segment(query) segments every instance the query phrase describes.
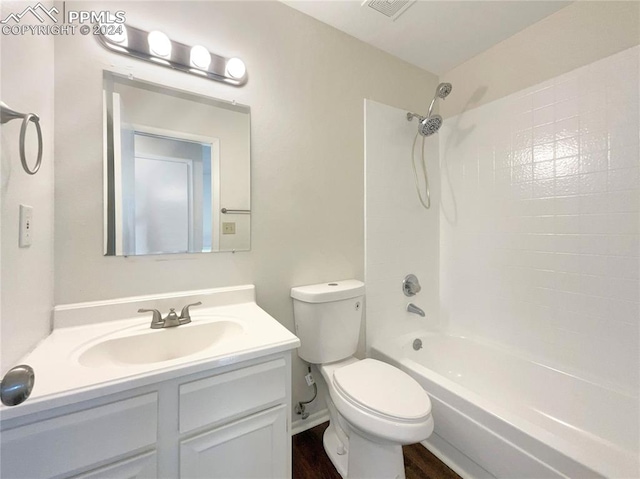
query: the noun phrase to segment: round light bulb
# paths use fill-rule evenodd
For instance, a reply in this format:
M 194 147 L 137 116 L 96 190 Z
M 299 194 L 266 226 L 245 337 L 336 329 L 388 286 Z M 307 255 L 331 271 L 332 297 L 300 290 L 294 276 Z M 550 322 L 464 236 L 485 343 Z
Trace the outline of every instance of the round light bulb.
M 148 40 L 150 52 L 154 55 L 161 57 L 166 58 L 170 56 L 172 47 L 171 42 L 168 36 L 162 32 L 156 30 L 149 33 L 148 36 Z
M 104 37 L 109 40 L 109 41 L 126 47 L 128 43 L 128 36 L 126 26 L 122 23 L 116 21 L 116 16 L 110 13 L 107 21 L 99 23 L 101 28 L 105 33 Z
M 115 43 L 123 45 L 124 43 L 125 47 L 128 42 L 128 37 L 126 28 L 127 27 L 123 24 L 115 28 L 122 30 L 118 34 L 118 32 L 110 34 L 106 34 L 105 37 L 109 40 Z
M 207 70 L 211 62 L 211 55 L 209 51 L 204 47 L 200 45 L 197 45 L 191 48 L 190 59 L 192 66 L 203 70 Z
M 226 71 L 227 75 L 235 79 L 239 79 L 245 76 L 246 71 L 246 67 L 244 63 L 241 59 L 237 58 L 230 58 L 226 64 Z

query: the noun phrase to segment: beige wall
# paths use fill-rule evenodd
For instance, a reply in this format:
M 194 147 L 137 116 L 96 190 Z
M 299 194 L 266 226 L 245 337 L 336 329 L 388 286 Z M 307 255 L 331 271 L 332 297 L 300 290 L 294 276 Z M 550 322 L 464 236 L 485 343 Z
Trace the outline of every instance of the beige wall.
M 39 116 L 43 135 L 43 157 L 41 169 L 34 177 L 29 175 L 22 169 L 19 153 L 19 139 L 21 120 L 14 120 L 1 126 L 0 190 L 1 216 L 1 251 L 0 350 L 0 375 L 5 372 L 49 333 L 51 311 L 53 304 L 53 201 L 54 197 L 53 146 L 54 133 L 53 100 L 53 68 L 54 40 L 52 36 L 1 35 L 1 68 L 0 99 L 16 111 L 34 113 Z M 19 204 L 33 206 L 33 242 L 29 248 L 18 248 Z M 35 163 L 37 148 L 35 128 L 30 125 L 27 135 L 27 155 L 30 166 Z M 4 19 L 11 13 L 21 13 L 26 3 L 2 1 L 0 16 Z M 52 5 L 48 2 L 44 2 L 48 9 Z
M 442 80 L 454 84 L 454 92 L 440 106 L 440 113 L 446 118 L 547 80 L 628 48 L 640 43 L 640 1 L 593 1 L 581 0 L 570 5 L 516 34 L 443 75 Z
M 363 224 L 364 166 L 363 98 L 368 98 L 408 110 L 425 111 L 427 103 L 424 86 L 435 82 L 435 77 L 277 2 L 152 2 L 99 4 L 93 1 L 92 8 L 124 9 L 129 24 L 150 30 L 160 28 L 175 39 L 188 44 L 202 43 L 218 54 L 241 57 L 247 64 L 249 79 L 247 86 L 239 89 L 109 53 L 89 37 L 58 37 L 56 41 L 56 304 L 247 283 L 256 283 L 259 304 L 287 327 L 293 330 L 293 314 L 289 291 L 291 286 L 347 278 L 364 278 Z M 252 162 L 252 250 L 248 252 L 178 256 L 125 258 L 102 256 L 102 69 L 129 71 L 142 78 L 251 106 Z M 294 361 L 294 402 L 310 396 L 311 390 L 304 384 L 302 362 Z M 86 3 L 66 2 L 67 9 L 82 8 Z

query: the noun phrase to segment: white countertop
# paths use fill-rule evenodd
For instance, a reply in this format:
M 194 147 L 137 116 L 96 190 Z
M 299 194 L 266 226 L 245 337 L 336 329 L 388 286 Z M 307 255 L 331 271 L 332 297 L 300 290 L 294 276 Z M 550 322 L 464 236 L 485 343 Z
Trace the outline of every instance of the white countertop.
M 299 339 L 255 303 L 255 287 L 250 285 L 168 295 L 150 296 L 58 307 L 54 331 L 20 362 L 29 365 L 35 370 L 35 385 L 31 395 L 22 405 L 0 408 L 0 416 L 4 420 L 114 393 L 183 375 L 190 374 L 297 348 L 300 344 Z M 177 308 L 195 300 L 204 302 L 202 306 L 190 308 L 192 322 L 172 329 L 196 327 L 206 322 L 231 320 L 242 325 L 242 332 L 205 349 L 186 356 L 160 362 L 137 364 L 110 364 L 88 367 L 77 360 L 83 352 L 104 340 L 138 334 L 173 334 L 170 329 L 147 330 L 151 321 L 151 313 L 144 316 L 137 314 L 137 308 L 161 307 L 170 302 Z M 104 320 L 114 312 L 129 311 L 131 316 L 120 319 Z M 99 321 L 94 323 L 89 319 L 77 320 L 85 315 Z M 163 316 L 168 312 L 162 308 Z

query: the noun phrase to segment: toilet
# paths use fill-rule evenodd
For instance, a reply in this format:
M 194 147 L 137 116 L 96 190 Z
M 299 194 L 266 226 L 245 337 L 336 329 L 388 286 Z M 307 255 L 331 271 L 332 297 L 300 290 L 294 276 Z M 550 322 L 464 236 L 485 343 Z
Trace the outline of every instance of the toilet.
M 330 423 L 324 434 L 323 440 L 325 451 L 342 477 L 346 479 L 405 479 L 402 446 L 423 441 L 429 437 L 434 428 L 430 399 L 419 383 L 402 371 L 386 363 L 369 358 L 360 360 L 354 357 L 358 343 L 365 291 L 365 284 L 357 280 L 345 280 L 291 288 L 294 307 L 295 332 L 302 342 L 297 355 L 317 368 L 326 383 L 328 392 L 326 399 L 330 416 Z

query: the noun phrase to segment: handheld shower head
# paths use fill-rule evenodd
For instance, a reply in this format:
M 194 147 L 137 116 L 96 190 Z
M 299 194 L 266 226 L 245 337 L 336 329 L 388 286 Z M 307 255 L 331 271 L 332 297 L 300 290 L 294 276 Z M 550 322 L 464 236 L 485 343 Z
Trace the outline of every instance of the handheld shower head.
M 444 99 L 449 95 L 452 90 L 452 85 L 449 83 L 441 83 L 437 86 L 435 94 L 433 98 L 429 107 L 427 117 L 430 117 L 437 98 Z
M 436 96 L 442 99 L 446 98 L 451 92 L 452 91 L 452 87 L 451 83 L 441 83 L 437 86 L 436 91 Z

